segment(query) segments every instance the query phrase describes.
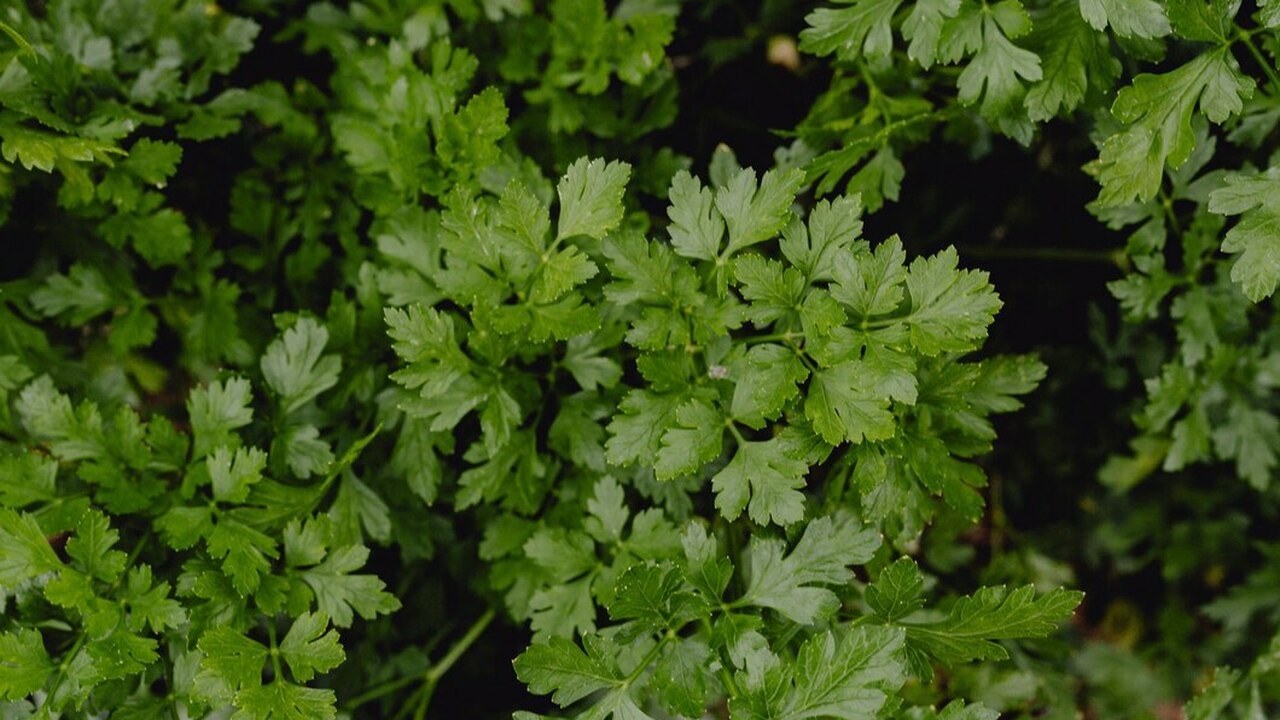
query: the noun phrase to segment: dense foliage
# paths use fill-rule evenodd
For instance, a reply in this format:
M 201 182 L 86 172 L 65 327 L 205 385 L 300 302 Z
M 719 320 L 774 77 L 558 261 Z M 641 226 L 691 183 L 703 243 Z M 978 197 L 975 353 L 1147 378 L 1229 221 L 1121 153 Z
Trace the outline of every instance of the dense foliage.
M 495 717 L 987 720 L 994 718 L 1264 718 L 1280 714 L 1279 343 L 1273 296 L 1280 279 L 1280 2 L 1267 0 L 884 0 L 786 1 L 574 0 L 242 0 L 14 0 L 0 6 L 0 693 L 0 717 L 349 718 Z

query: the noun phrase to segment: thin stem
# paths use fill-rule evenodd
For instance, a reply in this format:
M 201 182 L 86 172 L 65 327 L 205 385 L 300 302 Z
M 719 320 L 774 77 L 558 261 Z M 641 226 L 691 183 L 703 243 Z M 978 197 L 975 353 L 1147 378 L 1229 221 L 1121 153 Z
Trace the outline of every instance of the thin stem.
M 1280 79 L 1277 75 L 1274 68 L 1253 41 L 1250 33 L 1241 29 L 1237 35 L 1238 38 L 1262 68 L 1268 79 L 1269 85 L 1273 88 L 1280 88 Z
M 409 675 L 384 682 L 353 698 L 344 704 L 345 709 L 352 711 L 371 701 L 381 698 L 421 679 L 421 675 Z
M 1080 262 L 1089 263 L 1101 263 L 1118 267 L 1123 269 L 1127 263 L 1123 261 L 1123 252 L 1118 250 L 1104 251 L 1057 247 L 1011 248 L 986 248 L 978 246 L 970 246 L 957 249 L 961 254 L 973 257 L 984 258 L 1042 260 Z
M 730 698 L 736 698 L 739 693 L 736 683 L 722 656 L 720 658 L 720 677 Z M 709 618 L 703 617 L 700 622 L 708 636 L 713 635 L 713 630 Z
M 425 677 L 428 681 L 438 681 L 462 656 L 487 628 L 496 616 L 496 612 L 493 608 L 489 608 L 448 651 L 444 657 L 426 672 Z
M 267 623 L 267 628 L 270 647 L 269 653 L 275 678 L 277 680 L 283 680 L 283 672 L 280 660 L 276 629 L 273 618 L 268 618 Z
M 409 699 L 396 717 L 402 717 L 406 715 L 408 708 L 413 707 L 413 717 L 417 720 L 422 720 L 425 716 L 435 689 L 441 679 L 477 640 L 496 617 L 496 610 L 489 608 L 450 648 L 444 656 L 419 676 L 411 676 L 404 682 L 389 683 L 394 687 L 388 687 L 370 697 L 361 696 L 358 700 L 360 704 L 395 690 L 416 680 L 420 680 L 424 683 Z
M 796 341 L 802 338 L 803 334 L 790 331 L 779 333 L 773 333 L 762 335 L 743 338 L 743 341 L 748 345 L 752 345 L 770 342 L 783 342 L 795 345 Z

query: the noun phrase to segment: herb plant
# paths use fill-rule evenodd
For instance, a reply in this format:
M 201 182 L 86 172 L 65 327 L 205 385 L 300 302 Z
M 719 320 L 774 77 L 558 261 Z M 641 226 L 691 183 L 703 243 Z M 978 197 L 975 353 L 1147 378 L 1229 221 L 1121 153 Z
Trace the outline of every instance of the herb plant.
M 416 2 L 33 0 L 0 7 L 0 230 L 8 255 L 0 282 L 0 709 L 2 717 L 345 718 L 497 717 L 986 720 L 1001 717 L 1149 717 L 1184 703 L 1188 719 L 1264 717 L 1280 703 L 1280 543 L 1272 535 L 1280 438 L 1272 297 L 1280 280 L 1280 176 L 1274 168 L 1279 13 L 1273 3 L 1188 0 L 848 0 L 798 3 L 653 0 L 459 0 Z M 1093 309 L 1088 343 L 1038 348 L 1001 325 L 1034 291 L 1002 296 L 969 256 L 1000 257 L 965 228 L 912 215 L 913 189 L 966 182 L 929 172 L 956 151 L 974 166 L 999 153 L 1056 167 L 1055 151 L 1080 160 L 1065 171 L 1094 186 L 1084 230 L 1111 271 L 1108 306 Z M 746 66 L 808 92 L 783 127 L 717 115 L 705 93 Z M 1063 486 L 1082 510 L 1048 521 L 1009 515 L 1042 483 Z M 1136 583 L 1153 571 L 1161 586 L 1146 623 L 1122 590 L 1081 605 L 1101 577 Z M 1108 393 L 1082 418 L 1073 413 L 1071 382 Z M 1100 429 L 1096 447 L 1068 443 L 1081 422 Z M 1006 202 L 977 190 L 960 204 L 981 209 Z

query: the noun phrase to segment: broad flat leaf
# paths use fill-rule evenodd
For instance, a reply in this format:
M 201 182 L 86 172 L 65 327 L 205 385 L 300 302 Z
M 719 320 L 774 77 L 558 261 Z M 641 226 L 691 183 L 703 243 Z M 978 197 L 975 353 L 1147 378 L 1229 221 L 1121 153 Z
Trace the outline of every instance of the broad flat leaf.
M 112 583 L 124 573 L 126 559 L 125 553 L 112 549 L 119 539 L 119 533 L 110 527 L 107 517 L 94 509 L 81 516 L 76 526 L 74 534 L 68 541 L 66 547 L 67 554 L 74 559 L 85 572 L 104 582 Z
M 709 188 L 704 188 L 699 180 L 683 170 L 673 176 L 669 192 L 670 205 L 667 212 L 671 221 L 668 231 L 674 251 L 682 256 L 705 260 L 711 260 L 718 256 L 725 228 L 723 219 L 714 207 L 714 192 Z
M 905 39 L 910 41 L 907 53 L 909 58 L 918 63 L 927 70 L 938 60 L 939 45 L 946 21 L 957 14 L 961 5 L 961 0 L 917 0 L 902 26 L 902 33 Z
M 1096 30 L 1100 31 L 1109 27 L 1118 35 L 1125 37 L 1152 38 L 1166 36 L 1171 30 L 1169 21 L 1161 4 L 1155 0 L 1079 0 L 1079 12 L 1085 21 Z
M 985 271 L 958 270 L 958 256 L 953 246 L 931 257 L 915 259 L 911 264 L 906 281 L 911 301 L 911 312 L 907 319 L 912 344 L 922 353 L 930 356 L 945 352 L 963 352 L 975 349 L 979 346 L 1002 303 L 988 280 L 988 275 Z
M 1240 220 L 1227 233 L 1222 244 L 1222 251 L 1239 255 L 1232 266 L 1231 279 L 1240 284 L 1248 299 L 1258 302 L 1273 294 L 1280 280 L 1280 168 L 1271 168 L 1263 173 L 1253 176 L 1236 174 L 1225 176 L 1224 186 L 1210 193 L 1208 207 L 1211 212 L 1224 215 L 1240 215 Z
M 235 701 L 238 711 L 231 716 L 231 720 L 333 720 L 336 716 L 335 704 L 336 696 L 333 690 L 305 687 L 279 680 L 270 684 L 245 689 L 236 694 Z
M 907 679 L 903 656 L 904 634 L 900 628 L 863 626 L 816 634 L 802 645 L 793 664 L 779 664 L 758 678 L 748 671 L 738 673 L 745 690 L 744 696 L 732 699 L 730 706 L 733 716 L 754 720 L 803 720 L 807 718 L 837 718 L 852 720 L 875 717 L 888 699 Z
M 187 403 L 194 437 L 194 454 L 196 458 L 202 457 L 215 448 L 224 445 L 235 446 L 240 443 L 233 431 L 248 424 L 252 419 L 250 383 L 245 379 L 237 377 L 221 381 L 216 381 L 204 387 L 192 390 Z
M 675 415 L 676 423 L 662 435 L 660 448 L 653 463 L 654 471 L 659 480 L 667 480 L 683 475 L 693 475 L 704 465 L 719 456 L 721 451 L 724 419 L 719 411 L 702 401 L 691 401 L 677 408 Z
M 153 586 L 151 568 L 147 564 L 130 567 L 126 588 L 122 596 L 127 602 L 129 611 L 128 622 L 129 629 L 137 633 L 145 627 L 150 627 L 152 632 L 158 634 L 163 633 L 166 628 L 177 628 L 187 621 L 187 614 L 180 602 L 169 597 L 170 591 L 169 583 L 161 581 Z
M 914 561 L 909 558 L 903 557 L 884 569 L 874 581 L 866 587 L 865 596 L 867 603 L 876 614 L 887 622 L 891 623 L 908 616 L 923 606 L 923 577 Z
M 833 8 L 818 8 L 804 18 L 808 27 L 800 33 L 801 49 L 819 56 L 835 54 L 839 60 L 854 61 L 863 56 L 876 58 L 888 56 L 893 47 L 891 21 L 904 0 L 837 0 L 848 7 Z
M 0 699 L 14 701 L 21 700 L 41 689 L 55 672 L 55 668 L 48 655 L 41 634 L 36 630 L 29 628 L 19 628 L 16 633 L 0 633 Z
M 532 645 L 514 661 L 517 676 L 536 694 L 551 694 L 551 700 L 561 707 L 565 707 L 599 690 L 620 684 L 623 677 L 617 663 L 618 648 L 611 642 L 594 635 L 588 635 L 583 638 L 583 649 L 569 639 L 556 637 Z
M 777 419 L 787 404 L 799 394 L 797 385 L 807 379 L 809 373 L 794 350 L 771 342 L 752 346 L 740 360 L 730 366 L 730 377 L 735 383 L 730 411 L 734 419 L 754 428 L 763 428 L 766 422 Z
M 850 195 L 831 200 L 820 200 L 810 212 L 806 224 L 796 220 L 785 226 L 779 244 L 779 248 L 788 261 L 810 282 L 832 280 L 837 260 L 847 255 L 861 235 L 863 227 L 861 217 L 863 209 L 859 195 Z
M 56 480 L 58 469 L 58 463 L 55 459 L 35 453 L 28 453 L 16 455 L 0 455 L 0 504 L 14 508 L 19 508 L 33 503 L 55 499 L 57 493 Z M 0 401 L 4 401 L 1 394 Z
M 1060 3 L 1051 6 L 1046 16 L 1037 22 L 1035 39 L 1043 38 L 1044 48 L 1041 54 L 1043 78 L 1031 87 L 1025 100 L 1029 115 L 1033 120 L 1044 121 L 1061 114 L 1072 112 L 1081 105 L 1091 87 L 1107 92 L 1119 76 L 1121 63 L 1113 57 L 1106 36 L 1090 27 L 1070 3 Z M 1136 0 L 1120 0 L 1118 4 L 1126 6 L 1139 4 Z M 1083 0 L 1083 2 L 1109 2 L 1113 0 Z M 1152 0 L 1144 0 L 1158 7 Z
M 735 519 L 746 509 L 750 518 L 758 524 L 789 525 L 804 519 L 804 496 L 800 489 L 804 487 L 808 466 L 805 461 L 787 456 L 783 447 L 776 439 L 763 442 L 751 442 L 741 443 L 729 464 L 712 478 L 712 486 L 716 494 L 715 504 L 722 516 L 731 521 Z
M 215 627 L 204 634 L 196 645 L 204 656 L 200 661 L 200 675 L 206 676 L 206 682 L 220 683 L 233 693 L 239 689 L 260 686 L 263 666 L 269 653 L 266 647 L 236 631 L 226 627 Z M 197 684 L 202 682 L 198 675 Z
M 872 528 L 863 528 L 846 516 L 818 518 L 809 523 L 795 547 L 784 558 L 785 546 L 782 540 L 753 538 L 747 554 L 750 562 L 750 578 L 741 603 L 773 609 L 792 621 L 803 624 L 811 624 L 827 616 L 837 608 L 839 603 L 836 594 L 822 585 L 843 586 L 854 576 L 847 566 L 865 564 L 882 542 L 879 533 Z
M 607 163 L 599 159 L 589 160 L 583 157 L 571 165 L 557 187 L 560 200 L 560 216 L 558 222 L 557 238 L 562 239 L 577 235 L 586 235 L 599 239 L 618 226 L 622 219 L 624 209 L 622 199 L 631 170 L 628 164 L 616 161 Z
M 290 414 L 336 384 L 341 370 L 341 359 L 335 355 L 323 355 L 329 336 L 328 330 L 311 318 L 302 318 L 268 346 L 260 362 L 266 382 L 279 397 L 283 414 Z
M 1128 127 L 1110 137 L 1102 144 L 1095 170 L 1102 188 L 1097 201 L 1102 206 L 1114 206 L 1154 197 L 1160 185 L 1165 167 L 1176 169 L 1188 159 L 1196 146 L 1192 124 L 1195 106 L 1211 121 L 1220 124 L 1243 109 L 1243 100 L 1252 96 L 1255 85 L 1254 79 L 1241 73 L 1235 60 L 1225 47 L 1201 54 L 1175 70 L 1162 74 L 1142 74 L 1118 93 L 1111 112 Z
M 1234 0 L 1167 0 L 1168 19 L 1175 33 L 1184 39 L 1219 44 L 1225 43 L 1232 30 L 1232 22 L 1240 4 Z
M 1226 419 L 1213 429 L 1214 449 L 1222 459 L 1235 459 L 1237 472 L 1258 490 L 1264 490 L 1269 486 L 1277 460 L 1276 448 L 1280 446 L 1280 421 L 1269 410 L 1252 407 L 1243 401 L 1232 402 Z
M 894 418 L 889 409 L 891 398 L 890 391 L 881 384 L 882 374 L 875 366 L 863 360 L 851 360 L 831 368 L 821 369 L 814 373 L 810 382 L 804 408 L 806 417 L 813 423 L 814 430 L 831 445 L 838 445 L 847 440 L 852 443 L 887 439 L 895 433 Z
M 124 303 L 113 290 L 109 281 L 103 274 L 93 267 L 77 263 L 69 269 L 69 274 L 53 273 L 46 278 L 43 285 L 31 293 L 29 298 L 33 307 L 47 317 L 60 317 L 68 326 L 80 326 Z
M 60 570 L 63 566 L 40 527 L 31 516 L 0 507 L 0 587 L 13 588 L 28 579 L 44 573 Z
M 274 538 L 234 520 L 222 519 L 216 525 L 206 539 L 209 555 L 220 560 L 232 583 L 239 592 L 247 594 L 257 590 L 262 574 L 270 571 L 270 560 L 279 557 Z
M 751 254 L 738 257 L 732 264 L 734 278 L 739 283 L 738 290 L 742 297 L 750 303 L 749 318 L 758 325 L 763 325 L 795 313 L 802 303 L 807 286 L 805 278 L 797 269 L 784 267 L 782 263 Z
M 308 682 L 318 673 L 326 672 L 341 664 L 345 659 L 345 654 L 340 644 L 336 630 L 328 628 L 330 618 L 322 613 L 305 613 L 295 618 L 288 632 L 279 645 L 280 654 L 288 665 L 295 679 L 301 682 Z
M 1009 13 L 985 12 L 982 22 L 982 40 L 980 48 L 957 80 L 957 99 L 963 104 L 973 104 L 981 98 L 980 112 L 983 117 L 993 121 L 1006 133 L 1024 141 L 1030 140 L 1030 133 L 1020 121 L 1026 89 L 1024 82 L 1038 82 L 1043 76 L 1040 59 L 1036 54 L 1014 44 L 1005 33 L 1015 36 L 1030 28 L 1030 21 L 1021 5 L 1007 0 L 994 7 L 1017 8 Z M 1005 21 L 1011 16 L 1017 19 Z
M 1009 654 L 994 640 L 1043 637 L 1055 631 L 1059 625 L 1070 617 L 1083 598 L 1083 593 L 1058 589 L 1036 597 L 1035 588 L 1029 585 L 1011 591 L 1003 586 L 983 588 L 971 596 L 963 597 L 956 601 L 946 619 L 932 623 L 906 626 L 909 645 L 932 656 L 946 666 L 974 660 L 1004 660 Z
M 895 235 L 879 244 L 871 253 L 839 255 L 833 264 L 834 282 L 830 288 L 832 297 L 846 304 L 856 313 L 864 318 L 891 313 L 899 307 L 904 296 L 903 287 L 908 274 L 905 267 L 906 256 L 900 240 Z
M 776 236 L 789 219 L 791 205 L 805 181 L 805 172 L 794 168 L 788 171 L 774 170 L 767 171 L 757 186 L 755 171 L 748 169 L 740 170 L 716 195 L 715 204 L 727 225 L 729 241 L 720 257 L 726 259 L 740 250 Z
M 619 406 L 621 412 L 616 413 L 608 427 L 610 437 L 606 444 L 606 455 L 609 462 L 616 465 L 623 465 L 638 461 L 651 461 L 660 450 L 662 437 L 675 423 L 677 410 L 682 403 L 681 397 L 676 395 L 661 395 L 644 390 L 635 389 L 628 392 Z
M 694 637 L 673 641 L 654 665 L 649 686 L 661 703 L 669 712 L 688 717 L 698 717 L 705 713 L 708 695 L 715 682 L 710 648 L 702 641 Z
M 29 383 L 19 395 L 16 405 L 18 413 L 27 429 L 38 438 L 47 442 L 52 453 L 61 460 L 68 461 L 100 458 L 108 454 L 102 417 L 93 403 L 83 401 L 78 408 L 73 406 L 69 397 L 59 392 L 48 375 L 44 375 Z
M 385 585 L 381 579 L 372 574 L 352 574 L 366 563 L 369 553 L 369 549 L 362 545 L 352 545 L 331 550 L 322 563 L 298 573 L 315 594 L 318 611 L 331 618 L 336 627 L 350 627 L 355 614 L 369 621 L 381 614 L 393 612 L 401 607 L 399 600 L 385 590 Z
M 224 446 L 216 449 L 208 457 L 206 461 L 215 499 L 220 501 L 232 503 L 242 503 L 247 497 L 252 485 L 262 479 L 262 472 L 265 467 L 267 458 L 266 453 L 259 449 L 241 447 L 234 451 Z

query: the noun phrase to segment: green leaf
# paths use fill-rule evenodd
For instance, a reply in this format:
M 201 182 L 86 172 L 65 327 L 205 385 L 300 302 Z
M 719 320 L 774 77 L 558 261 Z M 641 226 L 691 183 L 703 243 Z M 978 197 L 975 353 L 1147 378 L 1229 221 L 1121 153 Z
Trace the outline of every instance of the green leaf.
M 214 627 L 201 637 L 197 645 L 203 656 L 200 660 L 200 668 L 196 680 L 198 686 L 203 685 L 206 690 L 212 687 L 231 693 L 247 688 L 260 686 L 263 666 L 268 654 L 266 647 L 236 631 L 226 627 Z
M 982 40 L 979 50 L 957 80 L 957 99 L 963 104 L 973 104 L 981 98 L 980 112 L 984 118 L 994 121 L 1001 130 L 1025 143 L 1030 140 L 1031 130 L 1021 119 L 1024 112 L 1023 103 L 1026 93 L 1024 82 L 1041 81 L 1043 74 L 1039 56 L 1012 43 L 1006 33 L 1021 34 L 1024 27 L 1030 28 L 1030 21 L 1020 3 L 1013 0 L 1005 0 L 994 7 L 995 11 L 984 12 L 982 23 Z M 1017 19 L 1005 20 L 1010 14 Z
M 558 221 L 557 240 L 579 235 L 584 235 L 599 239 L 618 226 L 622 219 L 624 209 L 622 199 L 631 170 L 630 165 L 616 161 L 607 163 L 603 160 L 580 158 L 571 165 L 557 187 L 560 203 L 560 216 Z
M 161 581 L 153 586 L 151 568 L 147 564 L 129 568 L 127 583 L 122 598 L 127 604 L 129 611 L 127 622 L 130 631 L 138 632 L 149 626 L 152 632 L 158 634 L 162 633 L 168 628 L 176 628 L 187 622 L 188 616 L 182 605 L 176 600 L 169 598 L 170 588 L 169 583 Z
M 19 628 L 16 633 L 0 633 L 0 699 L 15 701 L 21 700 L 41 689 L 56 670 L 48 655 L 40 632 L 29 628 Z
M 668 195 L 670 203 L 667 213 L 671 221 L 668 231 L 674 251 L 681 256 L 704 260 L 712 260 L 718 256 L 725 228 L 724 221 L 714 207 L 715 196 L 711 188 L 704 188 L 700 180 L 682 169 L 672 179 Z
M 350 627 L 355 614 L 369 621 L 380 615 L 393 612 L 402 606 L 396 597 L 385 591 L 385 585 L 381 579 L 372 574 L 351 574 L 364 566 L 369 556 L 369 549 L 362 545 L 351 545 L 331 550 L 322 563 L 297 573 L 315 594 L 317 606 L 320 613 L 332 619 L 336 627 Z
M 1097 201 L 1102 206 L 1114 206 L 1154 197 L 1159 189 L 1165 167 L 1176 170 L 1189 158 L 1196 145 L 1192 121 L 1196 104 L 1209 120 L 1219 124 L 1242 110 L 1244 99 L 1251 97 L 1255 86 L 1253 79 L 1241 73 L 1235 60 L 1225 47 L 1203 53 L 1175 70 L 1162 74 L 1142 74 L 1118 93 L 1112 111 L 1116 118 L 1127 125 L 1126 129 L 1112 135 L 1103 142 L 1095 169 L 1102 188 Z
M 16 408 L 23 423 L 34 436 L 49 442 L 50 451 L 61 460 L 70 461 L 101 458 L 107 454 L 107 441 L 104 433 L 103 422 L 96 405 L 88 402 L 82 403 L 79 408 L 73 408 L 70 398 L 56 390 L 51 378 L 45 375 L 28 384 L 19 395 Z
M 31 516 L 0 507 L 0 576 L 0 586 L 10 588 L 42 573 L 60 570 L 63 566 L 42 530 Z
M 236 704 L 239 709 L 230 720 L 333 720 L 336 716 L 335 704 L 336 698 L 333 690 L 304 687 L 278 680 L 267 685 L 248 688 L 236 694 Z
M 295 618 L 288 632 L 280 643 L 279 652 L 289 667 L 295 679 L 301 682 L 308 682 L 318 673 L 326 672 L 340 665 L 346 659 L 335 629 L 328 629 L 329 617 L 322 613 L 305 613 Z
M 855 444 L 867 441 L 885 440 L 895 433 L 894 417 L 889 409 L 891 397 L 880 381 L 883 374 L 868 361 L 852 360 L 814 373 L 810 382 L 804 408 L 806 417 L 813 423 L 814 430 L 831 445 L 838 445 L 847 440 Z
M 1271 168 L 1258 175 L 1229 174 L 1224 179 L 1224 186 L 1210 193 L 1208 207 L 1211 212 L 1223 215 L 1240 215 L 1240 221 L 1227 232 L 1222 244 L 1222 251 L 1238 255 L 1231 269 L 1231 279 L 1241 285 L 1246 296 L 1255 303 L 1273 295 L 1280 280 L 1280 168 Z
M 719 256 L 723 261 L 740 250 L 776 236 L 790 217 L 790 209 L 795 197 L 805 184 L 805 173 L 799 169 L 767 171 L 757 187 L 755 171 L 743 168 L 730 179 L 729 183 L 717 192 L 715 204 L 726 223 L 729 238 L 727 246 Z
M 804 18 L 808 27 L 800 33 L 801 49 L 820 56 L 835 54 L 838 59 L 851 62 L 862 56 L 873 58 L 887 57 L 893 47 L 891 21 L 904 0 L 838 0 L 849 7 L 841 8 L 819 8 Z
M 1096 30 L 1101 31 L 1109 27 L 1120 37 L 1154 38 L 1166 36 L 1171 30 L 1169 21 L 1161 4 L 1155 0 L 1079 0 L 1079 12 L 1085 21 Z
M 112 583 L 123 574 L 126 562 L 126 554 L 120 551 L 110 549 L 119 541 L 119 533 L 110 527 L 107 517 L 94 509 L 80 516 L 73 537 L 68 540 L 66 547 L 67 554 L 76 561 L 85 572 L 106 583 Z
M 741 443 L 729 464 L 712 478 L 712 486 L 716 494 L 716 507 L 725 518 L 731 521 L 735 519 L 747 508 L 750 519 L 759 524 L 789 525 L 804 519 L 804 496 L 800 489 L 804 487 L 808 466 L 804 461 L 787 456 L 777 439 L 764 442 L 749 442 Z
M 26 453 L 21 455 L 0 455 L 0 504 L 13 508 L 19 508 L 35 503 L 54 499 L 57 494 L 56 481 L 58 470 L 58 462 L 52 458 L 34 453 Z
M 541 695 L 551 694 L 551 700 L 561 707 L 565 707 L 595 692 L 620 684 L 622 677 L 617 661 L 618 648 L 611 642 L 596 635 L 588 635 L 583 637 L 583 646 L 581 650 L 573 641 L 560 637 L 554 637 L 545 642 L 535 643 L 514 660 L 516 675 L 533 693 Z
M 1090 27 L 1070 3 L 1060 3 L 1051 6 L 1046 17 L 1037 23 L 1035 39 L 1043 38 L 1045 46 L 1042 52 L 1043 78 L 1031 87 L 1025 99 L 1031 120 L 1042 121 L 1076 110 L 1085 99 L 1090 89 L 1109 91 L 1121 72 L 1120 63 L 1112 56 L 1106 36 Z M 1145 2 L 1160 9 L 1153 0 L 1121 0 L 1115 4 L 1127 7 Z M 1081 12 L 1088 3 L 1112 2 L 1115 0 L 1082 0 Z
M 248 496 L 251 486 L 262 479 L 262 472 L 265 467 L 267 459 L 266 453 L 256 448 L 238 447 L 234 452 L 225 445 L 214 450 L 208 457 L 206 461 L 215 499 L 223 502 L 242 503 Z
M 884 569 L 865 591 L 865 599 L 873 611 L 886 622 L 892 623 L 908 616 L 923 607 L 923 577 L 914 561 L 904 556 Z
M 255 592 L 259 586 L 261 575 L 270 571 L 270 560 L 278 557 L 275 539 L 235 520 L 221 519 L 207 536 L 207 548 L 211 557 L 222 560 L 222 565 L 233 585 L 240 592 L 246 594 Z
M 837 262 L 849 254 L 852 247 L 861 235 L 863 225 L 861 218 L 863 208 L 860 196 L 850 195 L 831 200 L 820 200 L 809 213 L 807 225 L 798 221 L 793 221 L 784 227 L 778 247 L 789 262 L 810 282 L 832 279 Z
M 221 446 L 237 447 L 240 441 L 233 431 L 250 424 L 252 417 L 250 383 L 243 378 L 234 377 L 192 390 L 187 403 L 187 407 L 195 440 L 193 452 L 195 458 L 203 457 L 215 448 Z
M 43 285 L 30 294 L 29 298 L 34 308 L 46 317 L 61 317 L 64 323 L 70 326 L 82 326 L 99 316 L 112 310 L 123 302 L 104 275 L 93 267 L 77 263 L 70 268 L 68 275 L 53 273 L 46 278 Z
M 982 588 L 974 594 L 957 600 L 944 620 L 926 624 L 912 624 L 906 626 L 909 645 L 928 654 L 947 666 L 975 660 L 1004 660 L 1009 653 L 994 640 L 1044 637 L 1056 630 L 1059 625 L 1070 617 L 1083 598 L 1083 593 L 1058 589 L 1036 597 L 1035 588 L 1029 585 L 1011 591 L 1003 586 Z
M 763 428 L 767 421 L 777 420 L 785 407 L 800 393 L 797 385 L 808 379 L 809 373 L 795 350 L 772 343 L 754 345 L 742 357 L 729 367 L 730 377 L 735 383 L 730 411 L 734 419 L 753 428 Z
M 311 318 L 302 318 L 268 346 L 260 362 L 266 383 L 279 397 L 282 412 L 287 415 L 295 411 L 337 383 L 341 367 L 341 360 L 337 355 L 323 355 L 329 336 L 328 330 Z
M 1280 421 L 1268 410 L 1251 407 L 1246 403 L 1237 401 L 1232 403 L 1225 419 L 1213 431 L 1214 448 L 1218 455 L 1225 459 L 1235 459 L 1238 474 L 1259 490 L 1265 490 L 1269 485 L 1277 460 L 1276 448 L 1280 446 Z
M 848 516 L 815 518 L 806 528 L 803 535 L 791 552 L 784 557 L 785 545 L 782 540 L 753 537 L 747 554 L 750 574 L 746 590 L 740 602 L 754 606 L 774 609 L 788 619 L 801 624 L 812 624 L 830 615 L 840 605 L 836 594 L 821 585 L 844 586 L 854 576 L 847 566 L 867 563 L 881 543 L 880 534 L 873 529 L 861 527 Z
M 961 0 L 917 0 L 902 26 L 902 34 L 909 42 L 907 56 L 928 70 L 938 59 L 939 46 L 947 20 L 956 16 L 961 6 Z
M 661 395 L 643 390 L 630 390 L 619 405 L 620 412 L 614 416 L 608 427 L 610 437 L 606 444 L 606 456 L 609 462 L 616 465 L 625 465 L 640 460 L 647 461 L 657 456 L 661 448 L 661 440 L 666 432 L 675 424 L 677 410 L 682 403 L 679 396 Z
M 834 282 L 830 289 L 832 297 L 844 303 L 864 318 L 891 313 L 898 309 L 904 297 L 903 286 L 908 274 L 905 267 L 906 256 L 900 240 L 894 235 L 878 245 L 872 252 L 861 254 L 844 254 L 836 257 L 832 265 Z
M 907 275 L 906 284 L 911 300 L 911 312 L 907 319 L 912 344 L 925 355 L 933 356 L 943 352 L 963 352 L 976 349 L 986 337 L 987 329 L 1002 304 L 988 280 L 988 273 L 981 271 L 958 270 L 958 256 L 953 246 L 929 258 L 918 258 L 912 262 Z
M 678 476 L 694 474 L 704 465 L 718 457 L 721 451 L 723 431 L 725 423 L 721 413 L 703 401 L 691 401 L 680 406 L 675 413 L 676 423 L 662 435 L 660 447 L 653 464 L 655 475 L 661 480 L 668 480 Z
M 744 696 L 730 700 L 732 716 L 756 720 L 771 718 L 798 720 L 806 718 L 839 718 L 850 720 L 875 717 L 906 679 L 903 657 L 904 635 L 900 629 L 865 626 L 819 633 L 804 641 L 793 664 L 777 666 L 760 678 L 749 671 L 739 673 L 740 681 L 745 690 Z

